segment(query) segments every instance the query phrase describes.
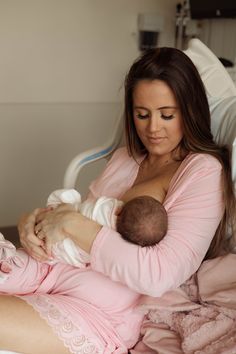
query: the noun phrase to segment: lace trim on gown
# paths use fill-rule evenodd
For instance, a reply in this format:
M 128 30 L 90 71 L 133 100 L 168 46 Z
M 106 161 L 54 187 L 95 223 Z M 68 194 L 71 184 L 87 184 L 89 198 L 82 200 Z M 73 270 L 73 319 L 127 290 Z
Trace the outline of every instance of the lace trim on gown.
M 18 296 L 23 300 L 35 308 L 39 313 L 41 317 L 47 321 L 47 322 L 53 329 L 58 336 L 64 343 L 65 346 L 74 354 L 105 354 L 104 349 L 99 344 L 94 342 L 91 338 L 86 337 L 81 328 L 79 328 L 73 324 L 71 320 L 69 319 L 51 303 L 47 295 L 35 295 L 31 296 Z

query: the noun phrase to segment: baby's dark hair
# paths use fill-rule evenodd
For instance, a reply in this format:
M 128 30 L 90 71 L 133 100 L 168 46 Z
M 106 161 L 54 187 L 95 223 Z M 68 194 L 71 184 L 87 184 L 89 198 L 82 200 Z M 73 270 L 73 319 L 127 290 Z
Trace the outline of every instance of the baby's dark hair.
M 152 197 L 148 196 L 141 196 L 133 199 L 127 202 L 123 207 L 120 213 L 117 218 L 116 228 L 123 238 L 128 241 L 139 245 L 143 247 L 148 246 L 152 246 L 159 242 L 165 235 L 167 231 L 168 222 L 167 221 L 167 214 L 165 209 L 161 203 L 157 200 Z

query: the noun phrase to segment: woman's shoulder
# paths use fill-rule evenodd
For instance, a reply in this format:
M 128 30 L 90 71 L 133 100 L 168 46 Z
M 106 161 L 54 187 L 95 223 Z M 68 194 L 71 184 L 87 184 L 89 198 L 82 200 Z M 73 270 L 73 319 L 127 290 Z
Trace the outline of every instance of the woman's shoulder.
M 221 194 L 222 182 L 222 166 L 218 159 L 210 154 L 204 153 L 189 153 L 186 157 L 182 162 L 179 168 L 176 173 L 173 177 L 170 184 L 167 197 L 165 202 L 167 209 L 172 206 L 174 201 L 181 196 L 185 195 L 185 198 L 190 195 L 192 199 L 195 192 L 200 193 L 198 194 L 205 193 L 211 194 L 211 188 L 215 189 L 212 195 L 212 198 L 217 198 L 217 196 Z M 219 194 L 215 193 L 218 188 Z
M 134 161 L 139 163 L 144 157 L 144 155 L 138 155 L 134 158 L 128 151 L 127 147 L 126 146 L 122 146 L 124 147 L 117 148 L 114 152 L 111 159 L 118 159 L 130 161 Z
M 108 162 L 107 167 L 108 170 L 113 170 L 119 168 L 120 168 L 121 164 L 123 166 L 128 165 L 135 160 L 129 155 L 126 147 L 122 147 L 115 150 Z
M 208 153 L 189 153 L 182 163 L 182 169 L 186 169 L 195 171 L 199 170 L 203 172 L 209 170 L 215 169 L 220 171 L 221 169 L 222 171 L 222 166 L 220 162 L 217 158 L 212 155 Z
M 173 177 L 170 185 L 175 187 L 188 184 L 204 177 L 208 175 L 212 175 L 217 176 L 221 175 L 222 168 L 221 164 L 217 158 L 209 154 L 205 153 L 189 153 L 182 162 L 180 166 Z
M 111 158 L 111 161 L 114 160 L 122 159 L 127 160 L 125 159 L 130 159 L 131 157 L 128 153 L 128 151 L 126 147 L 127 146 L 122 146 L 124 147 L 117 148 L 114 152 Z
M 90 192 L 96 197 L 103 195 L 117 198 L 124 193 L 130 180 L 135 176 L 138 165 L 134 159 L 128 153 L 126 147 L 122 147 L 117 149 L 113 154 L 102 173 L 95 181 L 91 183 L 90 188 Z
M 109 161 L 108 165 L 110 168 L 110 165 L 115 168 L 120 167 L 121 164 L 124 169 L 125 166 L 133 168 L 133 166 L 138 166 L 144 158 L 144 155 L 141 155 L 134 157 L 129 153 L 127 147 L 125 146 L 117 149 L 116 149 L 111 158 Z

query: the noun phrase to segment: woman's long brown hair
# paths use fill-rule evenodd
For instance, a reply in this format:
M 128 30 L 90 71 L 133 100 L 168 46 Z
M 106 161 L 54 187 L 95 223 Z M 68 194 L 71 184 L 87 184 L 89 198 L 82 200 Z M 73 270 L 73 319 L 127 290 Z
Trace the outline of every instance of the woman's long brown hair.
M 172 90 L 178 103 L 182 115 L 184 136 L 180 144 L 182 151 L 209 154 L 215 157 L 222 164 L 222 181 L 223 185 L 225 209 L 223 217 L 218 227 L 205 258 L 212 258 L 218 255 L 222 252 L 223 245 L 229 230 L 234 230 L 235 226 L 235 217 L 236 205 L 233 184 L 231 174 L 231 159 L 230 152 L 227 146 L 220 146 L 214 140 L 211 131 L 210 112 L 207 98 L 204 86 L 200 76 L 196 68 L 188 56 L 178 49 L 174 48 L 162 47 L 164 48 L 153 49 L 148 51 L 135 61 L 126 77 L 125 84 L 125 120 L 127 145 L 129 154 L 135 158 L 138 155 L 146 152 L 145 147 L 138 136 L 134 125 L 133 114 L 133 91 L 138 82 L 142 80 L 163 80 Z

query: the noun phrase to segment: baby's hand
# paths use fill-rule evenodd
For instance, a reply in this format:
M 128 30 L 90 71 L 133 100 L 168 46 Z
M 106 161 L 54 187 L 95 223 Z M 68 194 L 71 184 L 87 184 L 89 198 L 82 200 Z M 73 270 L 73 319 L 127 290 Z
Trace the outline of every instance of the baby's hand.
M 12 268 L 7 261 L 2 261 L 0 265 L 0 272 L 6 273 L 10 273 L 12 269 Z

